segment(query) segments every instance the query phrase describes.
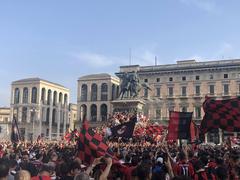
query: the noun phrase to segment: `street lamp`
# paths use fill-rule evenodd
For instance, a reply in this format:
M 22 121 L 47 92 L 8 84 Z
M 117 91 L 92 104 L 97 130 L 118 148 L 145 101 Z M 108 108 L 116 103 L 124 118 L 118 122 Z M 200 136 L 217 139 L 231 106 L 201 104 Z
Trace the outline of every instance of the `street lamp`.
M 32 140 L 36 139 L 35 138 L 35 121 L 37 121 L 36 114 L 37 111 L 38 113 L 38 109 L 35 107 L 31 107 L 30 111 L 31 113 L 32 127 Z

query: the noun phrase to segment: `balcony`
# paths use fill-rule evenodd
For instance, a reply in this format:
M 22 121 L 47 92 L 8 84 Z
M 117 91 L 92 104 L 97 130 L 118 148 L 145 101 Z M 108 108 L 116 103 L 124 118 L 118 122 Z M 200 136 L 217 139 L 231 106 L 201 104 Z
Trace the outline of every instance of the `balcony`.
M 186 95 L 188 94 L 181 94 L 183 95 L 179 95 L 180 100 L 181 99 L 185 99 L 190 98 Z
M 201 99 L 202 97 L 203 96 L 199 93 L 197 93 L 193 95 L 193 98 L 197 99 Z
M 217 94 L 215 93 L 208 93 L 207 96 L 210 97 L 217 97 Z
M 173 95 L 167 95 L 167 99 L 174 99 L 176 97 Z
M 231 94 L 228 92 L 224 92 L 224 94 L 223 92 L 221 96 L 224 97 L 231 97 Z

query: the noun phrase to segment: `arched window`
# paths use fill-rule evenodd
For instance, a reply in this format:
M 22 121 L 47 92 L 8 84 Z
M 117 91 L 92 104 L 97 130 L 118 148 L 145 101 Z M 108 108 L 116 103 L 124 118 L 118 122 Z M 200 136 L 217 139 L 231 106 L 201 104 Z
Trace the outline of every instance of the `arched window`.
M 44 103 L 46 94 L 46 89 L 44 88 L 42 88 L 41 99 L 42 103 Z
M 68 97 L 66 93 L 64 96 L 64 104 L 67 104 L 68 102 Z
M 31 101 L 32 103 L 36 103 L 37 101 L 37 89 L 38 88 L 34 87 L 32 89 L 32 97 Z
M 82 106 L 81 104 L 80 111 L 80 120 L 83 121 L 84 119 L 85 117 L 86 119 L 87 113 L 87 107 L 84 103 Z
M 92 84 L 91 89 L 91 101 L 97 101 L 97 84 L 93 83 L 95 84 Z
M 101 86 L 101 101 L 107 101 L 108 99 L 108 85 L 105 83 L 104 82 Z
M 91 121 L 92 121 L 96 122 L 97 120 L 97 106 L 94 104 L 92 104 L 91 107 L 90 111 L 91 109 Z
M 26 122 L 27 120 L 27 107 L 23 107 L 22 110 L 22 122 Z
M 102 104 L 101 107 L 101 119 L 102 121 L 106 121 L 107 119 L 107 105 L 106 104 Z
M 63 104 L 62 103 L 62 92 L 60 92 L 59 95 L 59 103 Z
M 49 123 L 49 118 L 50 112 L 50 108 L 47 108 L 46 117 L 46 122 Z
M 87 90 L 88 88 L 86 84 L 83 84 L 81 88 L 81 101 L 87 101 Z
M 58 92 L 54 91 L 53 98 L 53 105 L 55 106 L 57 103 L 57 93 Z
M 48 94 L 47 103 L 49 106 L 51 102 L 51 90 L 48 90 Z
M 18 104 L 19 102 L 20 96 L 20 92 L 19 88 L 15 88 L 14 97 L 14 104 Z
M 52 124 L 54 125 L 56 122 L 56 109 L 53 109 L 52 114 Z
M 112 86 L 112 100 L 116 99 L 116 87 L 114 83 Z
M 24 104 L 28 103 L 28 88 L 26 86 L 23 90 L 23 102 Z

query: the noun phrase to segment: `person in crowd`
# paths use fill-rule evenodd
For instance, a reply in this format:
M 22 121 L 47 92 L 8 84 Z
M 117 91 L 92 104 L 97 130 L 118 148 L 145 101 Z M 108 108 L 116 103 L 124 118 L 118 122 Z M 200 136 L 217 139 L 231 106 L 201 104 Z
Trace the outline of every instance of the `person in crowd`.
M 9 169 L 8 162 L 6 160 L 2 159 L 0 161 L 0 180 L 7 180 L 8 175 L 9 171 Z
M 21 170 L 17 172 L 14 178 L 14 180 L 31 180 L 31 175 L 28 171 L 24 170 Z

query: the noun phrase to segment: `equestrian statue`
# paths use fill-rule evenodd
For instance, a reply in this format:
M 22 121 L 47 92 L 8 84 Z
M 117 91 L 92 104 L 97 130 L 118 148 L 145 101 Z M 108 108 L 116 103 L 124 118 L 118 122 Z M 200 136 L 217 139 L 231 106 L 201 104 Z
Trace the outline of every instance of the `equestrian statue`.
M 123 99 L 124 96 L 130 98 L 136 98 L 139 94 L 140 91 L 143 86 L 144 90 L 145 88 L 151 90 L 147 83 L 143 83 L 141 84 L 138 77 L 136 72 L 127 73 L 125 72 L 122 77 L 121 79 L 120 90 L 119 98 Z

